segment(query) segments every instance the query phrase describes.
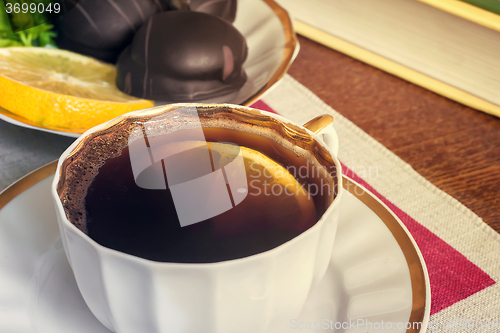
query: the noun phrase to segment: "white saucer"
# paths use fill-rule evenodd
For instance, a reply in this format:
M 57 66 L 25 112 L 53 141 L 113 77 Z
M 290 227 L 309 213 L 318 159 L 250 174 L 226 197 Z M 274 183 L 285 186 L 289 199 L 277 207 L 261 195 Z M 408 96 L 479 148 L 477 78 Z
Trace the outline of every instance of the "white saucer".
M 349 178 L 344 177 L 346 192 L 343 200 L 339 226 L 333 252 L 331 264 L 321 285 L 310 294 L 301 316 L 283 324 L 283 332 L 309 331 L 344 332 L 425 332 L 430 314 L 430 289 L 428 275 L 421 255 L 409 233 L 396 216 L 374 196 Z M 56 165 L 51 163 L 23 178 L 0 194 L 0 332 L 17 333 L 102 333 L 109 332 L 90 312 L 80 294 L 62 246 L 49 188 Z

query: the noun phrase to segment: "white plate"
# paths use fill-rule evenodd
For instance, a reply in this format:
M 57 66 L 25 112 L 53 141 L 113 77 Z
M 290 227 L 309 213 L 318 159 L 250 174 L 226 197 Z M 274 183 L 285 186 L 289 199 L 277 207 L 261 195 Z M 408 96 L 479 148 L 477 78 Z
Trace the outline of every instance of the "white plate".
M 299 45 L 297 41 L 292 22 L 287 12 L 272 0 L 238 0 L 236 17 L 233 24 L 245 37 L 248 47 L 248 56 L 243 66 L 248 76 L 247 81 L 237 94 L 233 94 L 209 100 L 197 101 L 201 103 L 228 103 L 249 106 L 266 93 L 280 81 L 299 52 Z M 0 108 L 0 118 L 15 125 L 71 137 L 77 137 L 81 134 L 68 129 L 47 128 L 15 115 L 4 109 Z
M 425 332 L 430 312 L 430 290 L 427 272 L 421 255 L 409 233 L 393 213 L 373 195 L 348 178 L 344 176 L 345 187 L 348 191 L 343 199 L 340 221 L 330 267 L 320 286 L 310 294 L 300 318 L 292 318 L 272 333 L 310 331 L 308 324 L 319 327 L 315 331 L 356 332 Z M 17 333 L 47 332 L 52 333 L 110 333 L 90 312 L 80 295 L 62 246 L 55 214 L 49 190 L 56 163 L 51 163 L 20 180 L 0 194 L 0 332 Z M 406 325 L 413 326 L 407 330 Z

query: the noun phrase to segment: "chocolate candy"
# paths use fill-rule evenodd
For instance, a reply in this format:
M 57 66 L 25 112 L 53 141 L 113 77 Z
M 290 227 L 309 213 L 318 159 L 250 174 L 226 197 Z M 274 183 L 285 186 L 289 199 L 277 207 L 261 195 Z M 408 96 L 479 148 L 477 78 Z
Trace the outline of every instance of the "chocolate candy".
M 189 6 L 192 11 L 201 12 L 213 15 L 221 18 L 225 20 L 233 23 L 236 15 L 237 5 L 237 0 L 189 0 Z
M 236 15 L 237 5 L 237 0 L 170 0 L 170 7 L 181 10 L 188 10 L 205 13 L 219 17 L 225 20 L 233 23 Z
M 109 62 L 115 62 L 118 56 L 131 41 L 134 35 L 144 23 L 155 13 L 169 9 L 166 0 L 80 0 L 75 7 L 56 21 L 56 25 L 58 32 L 58 37 L 56 41 L 59 47 L 90 56 Z
M 243 86 L 247 78 L 246 74 L 242 66 L 247 56 L 247 47 L 245 39 L 241 33 L 228 22 L 217 17 L 203 13 L 184 11 L 170 11 L 153 15 L 149 21 L 143 25 L 135 36 L 131 45 L 125 49 L 118 59 L 117 68 L 117 85 L 119 89 L 128 94 L 142 98 L 172 102 L 184 102 L 205 100 L 236 92 Z

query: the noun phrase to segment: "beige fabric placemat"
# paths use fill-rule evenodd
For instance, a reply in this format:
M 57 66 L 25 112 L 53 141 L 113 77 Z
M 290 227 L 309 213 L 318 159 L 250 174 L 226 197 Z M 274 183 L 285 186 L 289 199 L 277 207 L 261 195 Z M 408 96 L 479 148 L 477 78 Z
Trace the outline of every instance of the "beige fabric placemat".
M 334 126 L 339 136 L 340 145 L 339 158 L 343 164 L 355 172 L 382 195 L 459 252 L 491 277 L 496 283 L 500 278 L 500 235 L 483 222 L 479 217 L 456 200 L 427 181 L 406 163 L 347 119 L 327 105 L 311 92 L 287 74 L 280 84 L 262 99 L 267 104 L 278 113 L 300 124 L 305 122 L 318 115 L 328 113 L 335 117 Z M 438 332 L 450 331 L 444 325 L 446 321 L 466 319 L 475 319 L 487 320 L 500 319 L 500 285 L 494 284 L 438 312 L 431 316 L 429 331 Z M 485 331 L 485 329 L 453 328 L 453 332 Z

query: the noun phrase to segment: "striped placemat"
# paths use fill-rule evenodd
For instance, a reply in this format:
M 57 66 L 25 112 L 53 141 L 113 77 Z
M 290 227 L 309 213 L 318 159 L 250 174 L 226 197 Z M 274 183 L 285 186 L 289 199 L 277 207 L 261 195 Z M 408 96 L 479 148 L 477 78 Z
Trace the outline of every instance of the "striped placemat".
M 484 223 L 480 218 L 457 201 L 428 182 L 407 164 L 348 120 L 325 104 L 316 96 L 287 74 L 282 82 L 254 106 L 261 109 L 272 110 L 298 123 L 303 123 L 318 115 L 328 113 L 335 117 L 334 125 L 339 135 L 341 147 L 339 157 L 347 173 L 375 194 L 393 210 L 406 225 L 419 245 L 429 271 L 432 294 L 432 305 L 429 329 L 435 332 L 483 332 L 498 325 L 500 318 L 500 285 L 495 281 L 500 281 L 500 235 Z M 57 158 L 73 139 L 18 127 L 0 121 L 0 190 L 26 173 Z M 465 321 L 466 327 L 462 328 Z
M 429 330 L 437 332 L 453 330 L 457 332 L 483 331 L 497 327 L 500 319 L 500 286 L 495 282 L 500 280 L 500 235 L 483 222 L 479 217 L 456 200 L 427 181 L 406 163 L 347 119 L 327 105 L 311 92 L 291 77 L 288 74 L 276 88 L 253 106 L 265 110 L 272 110 L 298 123 L 303 123 L 318 115 L 327 113 L 333 115 L 335 119 L 334 125 L 340 138 L 340 147 L 339 158 L 345 167 L 347 174 L 362 180 L 362 185 L 375 194 L 396 213 L 413 235 L 423 255 L 429 272 L 432 298 L 431 316 Z

